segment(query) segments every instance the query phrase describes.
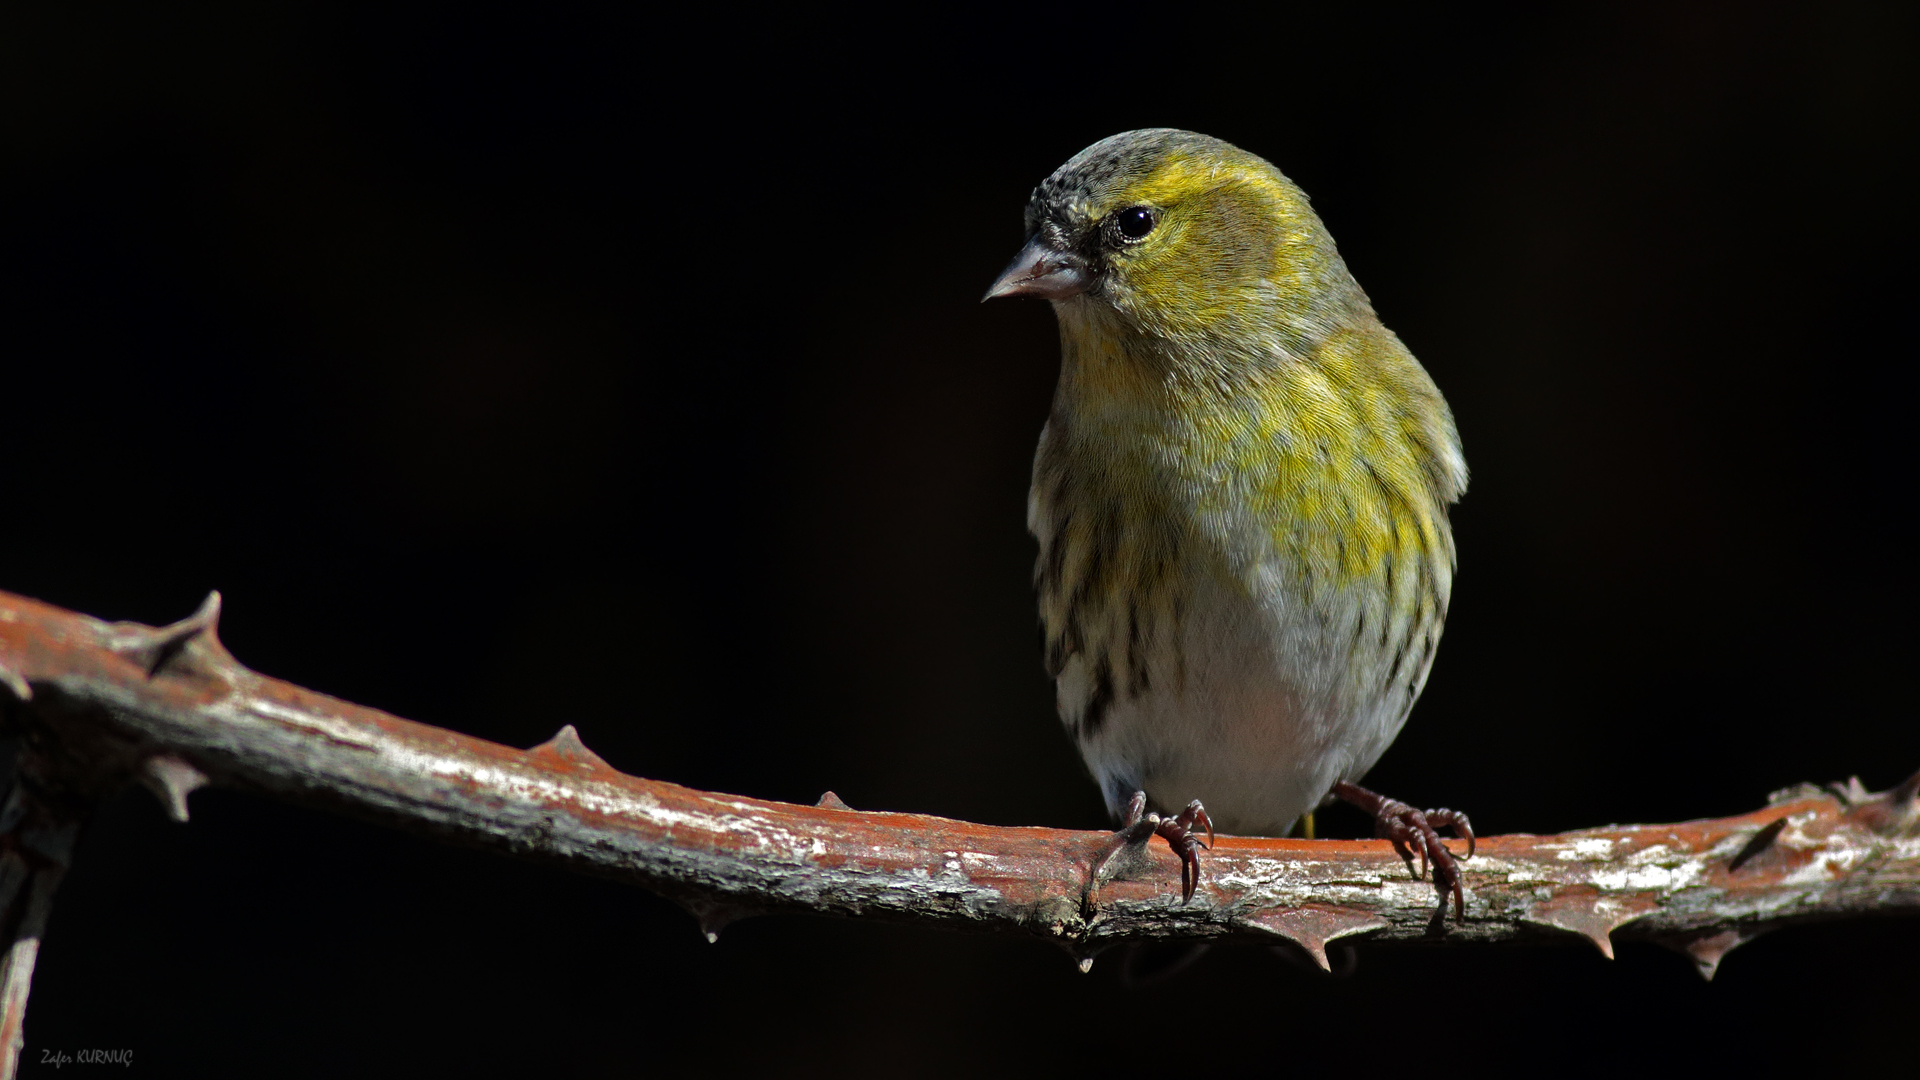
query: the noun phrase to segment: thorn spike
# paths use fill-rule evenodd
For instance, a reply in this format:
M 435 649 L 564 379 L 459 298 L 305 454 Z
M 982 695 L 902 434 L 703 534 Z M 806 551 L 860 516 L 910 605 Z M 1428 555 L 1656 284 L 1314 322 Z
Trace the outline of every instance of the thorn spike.
M 615 771 L 610 764 L 586 747 L 572 724 L 566 724 L 548 740 L 531 748 L 528 752 L 531 756 L 589 771 L 604 770 Z
M 1259 929 L 1283 937 L 1307 954 L 1322 971 L 1331 974 L 1332 969 L 1326 949 L 1329 942 L 1347 936 L 1391 925 L 1387 920 L 1369 912 L 1324 905 L 1307 905 L 1297 908 L 1262 911 L 1243 920 Z
M 1611 931 L 1654 910 L 1658 903 L 1650 898 L 1604 898 L 1587 889 L 1567 893 L 1536 905 L 1530 914 L 1523 917 L 1528 922 L 1548 926 L 1578 935 L 1593 944 L 1607 960 L 1615 959 L 1615 953 L 1610 937 Z
M 1693 962 L 1696 970 L 1705 981 L 1713 981 L 1720 963 L 1729 952 L 1756 936 L 1752 931 L 1735 928 L 1716 932 L 1701 933 L 1690 936 L 1679 936 L 1657 939 L 1659 943 L 1687 955 Z
M 146 759 L 140 767 L 138 778 L 159 800 L 171 819 L 178 823 L 185 823 L 189 820 L 188 795 L 209 783 L 207 775 L 191 763 L 175 755 L 161 754 Z
M 217 628 L 222 609 L 223 601 L 221 593 L 217 590 L 210 590 L 199 607 L 185 622 L 196 623 L 204 631 L 217 633 Z
M 682 904 L 696 920 L 699 932 L 709 944 L 716 944 L 725 928 L 734 922 L 760 913 L 754 910 L 706 900 L 687 900 Z
M 1893 837 L 1920 837 L 1920 773 L 1915 773 L 1893 789 L 1880 793 L 1871 793 L 1849 800 L 1847 814 L 1850 820 L 1879 835 Z
M 32 691 L 30 686 L 24 678 L 16 672 L 9 668 L 0 665 L 0 686 L 6 686 L 20 702 L 24 703 L 32 701 Z
M 832 790 L 827 790 L 814 805 L 818 808 L 824 808 L 852 812 L 853 808 Z
M 1323 942 L 1315 942 L 1304 946 L 1311 957 L 1323 972 L 1330 975 L 1333 971 Z
M 193 614 L 177 622 L 157 628 L 125 623 L 118 624 L 107 644 L 110 649 L 142 667 L 150 680 L 156 677 L 196 638 L 204 637 L 218 653 L 225 654 L 218 641 L 217 629 L 222 607 L 221 593 L 212 590 Z

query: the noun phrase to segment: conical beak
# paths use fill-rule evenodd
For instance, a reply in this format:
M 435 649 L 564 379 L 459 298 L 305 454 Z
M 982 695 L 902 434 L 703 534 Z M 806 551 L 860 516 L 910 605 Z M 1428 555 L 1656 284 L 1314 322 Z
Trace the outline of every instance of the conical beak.
M 1091 280 L 1091 275 L 1084 261 L 1074 253 L 1057 250 L 1036 234 L 1025 246 L 988 290 L 982 301 L 1002 297 L 1035 296 L 1055 301 L 1084 292 Z

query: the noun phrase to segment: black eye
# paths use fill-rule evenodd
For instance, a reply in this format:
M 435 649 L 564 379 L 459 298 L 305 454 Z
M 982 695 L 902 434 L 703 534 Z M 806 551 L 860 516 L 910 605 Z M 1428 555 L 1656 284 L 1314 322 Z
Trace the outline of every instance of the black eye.
M 1156 224 L 1156 217 L 1153 210 L 1141 205 L 1120 210 L 1115 216 L 1115 230 L 1125 242 L 1134 242 L 1142 239 L 1149 234 Z

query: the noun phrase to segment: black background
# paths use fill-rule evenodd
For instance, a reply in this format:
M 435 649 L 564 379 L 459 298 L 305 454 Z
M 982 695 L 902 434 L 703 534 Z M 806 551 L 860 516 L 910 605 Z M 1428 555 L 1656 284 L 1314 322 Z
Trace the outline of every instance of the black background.
M 1017 244 L 1027 190 L 1083 144 L 1131 126 L 1190 126 L 1265 154 L 1310 192 L 1378 309 L 1429 368 L 1455 408 L 1475 479 L 1456 516 L 1462 565 L 1446 641 L 1423 702 L 1370 783 L 1414 802 L 1464 807 L 1486 834 L 1739 813 L 1788 783 L 1857 775 L 1883 789 L 1920 766 L 1912 677 L 1911 395 L 1917 122 L 1915 17 L 1829 7 L 1552 14 L 1275 10 L 965 7 L 890 24 L 810 16 L 618 17 L 473 5 L 206 11 L 8 6 L 0 36 L 4 152 L 0 587 L 105 617 L 171 622 L 219 587 L 230 649 L 255 669 L 419 720 L 526 747 L 568 722 L 621 770 L 729 792 L 1028 824 L 1100 828 L 1104 811 L 1053 715 L 1030 600 L 1025 475 L 1056 373 L 1056 331 L 1044 303 L 976 303 Z M 182 828 L 139 792 L 106 807 L 62 890 L 36 978 L 25 1052 L 130 1047 L 141 1075 L 328 1075 L 373 1072 L 944 1074 L 1057 1070 L 1174 1075 L 1479 1067 L 1578 1074 L 1748 1067 L 1911 1068 L 1920 926 L 1911 921 L 1787 930 L 1735 952 L 1709 986 L 1678 955 L 1631 944 L 1609 965 L 1587 947 L 1361 950 L 1357 975 L 1332 981 L 1258 950 L 1218 950 L 1150 991 L 1039 944 L 789 916 L 740 923 L 710 947 L 679 910 L 638 890 L 521 865 L 235 794 L 205 791 Z

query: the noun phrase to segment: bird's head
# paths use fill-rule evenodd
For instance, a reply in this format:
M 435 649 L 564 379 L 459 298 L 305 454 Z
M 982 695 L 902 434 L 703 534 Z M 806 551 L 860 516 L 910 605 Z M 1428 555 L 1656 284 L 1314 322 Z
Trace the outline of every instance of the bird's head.
M 1170 340 L 1296 338 L 1345 321 L 1352 303 L 1366 304 L 1303 193 L 1267 161 L 1218 139 L 1176 129 L 1143 129 L 1108 137 L 1077 154 L 1034 190 L 1026 211 L 1027 243 L 985 297 L 1039 296 L 1063 307 L 1090 304 L 1110 308 L 1135 332 Z

